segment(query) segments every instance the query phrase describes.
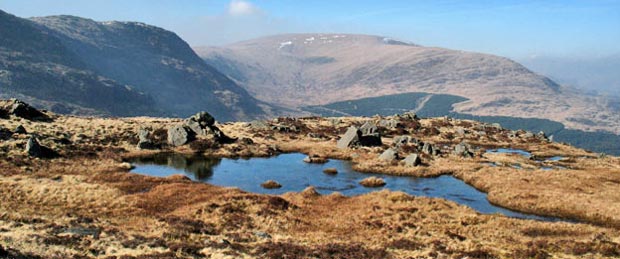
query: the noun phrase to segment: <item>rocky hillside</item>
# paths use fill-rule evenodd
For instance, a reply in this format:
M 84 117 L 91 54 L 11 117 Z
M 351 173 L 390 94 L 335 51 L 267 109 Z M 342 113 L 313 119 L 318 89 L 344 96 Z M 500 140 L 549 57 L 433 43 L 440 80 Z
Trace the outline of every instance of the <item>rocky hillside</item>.
M 0 80 L 3 90 L 3 97 L 19 97 L 58 112 L 82 113 L 86 110 L 96 113 L 112 115 L 152 115 L 187 116 L 197 109 L 209 110 L 223 120 L 248 119 L 264 116 L 265 105 L 256 100 L 227 77 L 203 62 L 183 40 L 173 33 L 156 27 L 134 22 L 100 22 L 72 16 L 58 16 L 23 19 L 1 12 L 0 19 L 2 40 L 0 40 Z M 62 104 L 62 109 L 54 108 Z
M 534 73 L 514 61 L 505 58 L 484 54 L 421 46 L 377 36 L 335 34 L 287 34 L 246 41 L 223 47 L 196 47 L 197 52 L 210 64 L 234 79 L 258 99 L 291 107 L 326 104 L 330 102 L 410 92 L 420 92 L 450 94 L 466 97 L 469 101 L 454 105 L 457 112 L 479 115 L 507 116 L 550 119 L 564 123 L 567 127 L 588 130 L 605 130 L 620 132 L 620 118 L 609 100 L 600 97 L 586 96 L 574 90 L 563 87 L 543 76 Z

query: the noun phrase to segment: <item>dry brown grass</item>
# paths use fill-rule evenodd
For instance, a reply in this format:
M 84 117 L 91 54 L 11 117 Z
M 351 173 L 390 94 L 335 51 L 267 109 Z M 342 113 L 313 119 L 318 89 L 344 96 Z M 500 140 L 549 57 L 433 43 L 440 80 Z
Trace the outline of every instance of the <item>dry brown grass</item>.
M 279 121 L 300 128 L 300 133 L 258 131 L 237 122 L 218 126 L 231 137 L 252 139 L 216 147 L 205 144 L 207 140 L 172 150 L 190 154 L 197 152 L 220 157 L 267 156 L 282 152 L 301 152 L 329 158 L 351 160 L 355 169 L 369 172 L 421 176 L 453 175 L 488 193 L 490 202 L 509 208 L 536 214 L 572 218 L 586 223 L 552 223 L 507 218 L 500 215 L 480 215 L 471 209 L 446 200 L 411 196 L 398 192 L 381 191 L 354 197 L 346 197 L 339 194 L 320 195 L 313 189 L 278 196 L 260 195 L 193 182 L 184 177 L 157 178 L 128 173 L 122 161 L 124 157 L 149 155 L 156 151 L 136 151 L 136 134 L 139 128 L 164 129 L 180 120 L 148 118 L 114 119 L 55 117 L 55 123 L 45 123 L 0 119 L 0 126 L 12 128 L 21 123 L 29 130 L 42 135 L 42 143 L 61 152 L 62 158 L 50 160 L 30 159 L 24 154 L 25 135 L 0 144 L 0 246 L 15 253 L 52 258 L 189 258 L 202 257 L 223 258 L 313 258 L 612 258 L 620 256 L 620 192 L 620 159 L 614 157 L 598 158 L 586 151 L 555 143 L 529 143 L 519 139 L 510 140 L 500 131 L 489 131 L 486 137 L 458 136 L 451 127 L 455 125 L 472 130 L 478 126 L 477 122 L 436 119 L 423 120 L 413 128 L 385 131 L 391 135 L 384 142 L 390 144 L 391 138 L 403 133 L 425 142 L 453 145 L 465 139 L 472 145 L 487 148 L 508 147 L 523 148 L 540 157 L 564 156 L 568 159 L 550 164 L 572 168 L 568 170 L 541 171 L 539 163 L 518 156 L 482 154 L 480 150 L 472 160 L 447 154 L 437 157 L 423 156 L 424 166 L 408 168 L 398 163 L 379 162 L 377 157 L 386 147 L 339 150 L 335 147 L 336 139 L 350 124 L 360 125 L 364 118 L 343 118 L 335 128 L 328 119 L 312 118 Z M 522 165 L 524 169 L 482 166 L 481 162 L 497 162 Z M 55 140 L 63 138 L 68 134 L 72 144 L 64 144 Z M 320 133 L 320 138 L 308 136 L 308 132 Z M 403 158 L 411 150 L 403 149 L 400 154 Z

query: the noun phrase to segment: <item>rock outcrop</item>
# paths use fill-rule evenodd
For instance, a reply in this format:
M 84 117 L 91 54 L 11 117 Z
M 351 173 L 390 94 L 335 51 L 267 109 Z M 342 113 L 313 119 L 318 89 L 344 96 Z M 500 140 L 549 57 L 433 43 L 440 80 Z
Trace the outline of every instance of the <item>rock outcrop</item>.
M 4 110 L 1 112 L 7 115 L 11 115 L 22 118 L 27 120 L 36 121 L 51 121 L 51 118 L 49 116 L 24 102 L 16 99 L 11 99 L 0 103 L 0 110 Z
M 463 142 L 462 142 L 454 147 L 454 154 L 458 156 L 469 158 L 472 158 L 474 154 L 473 153 L 471 150 L 471 146 Z
M 398 159 L 398 152 L 394 149 L 391 148 L 386 150 L 379 156 L 379 160 L 388 161 L 386 162 L 391 162 Z
M 150 138 L 151 132 L 147 129 L 140 129 L 138 133 L 139 143 L 138 141 L 137 148 L 140 149 L 157 149 L 158 147 L 153 142 Z
M 382 143 L 380 134 L 376 125 L 370 122 L 367 122 L 359 128 L 353 126 L 349 127 L 345 133 L 337 143 L 337 147 L 342 149 L 347 148 L 359 146 L 380 146 Z
M 32 136 L 28 139 L 25 151 L 30 157 L 43 158 L 54 158 L 58 156 L 58 153 L 47 147 L 41 145 L 36 137 Z
M 417 154 L 411 154 L 407 156 L 403 161 L 406 167 L 413 167 L 417 166 L 421 164 L 421 160 L 419 155 Z

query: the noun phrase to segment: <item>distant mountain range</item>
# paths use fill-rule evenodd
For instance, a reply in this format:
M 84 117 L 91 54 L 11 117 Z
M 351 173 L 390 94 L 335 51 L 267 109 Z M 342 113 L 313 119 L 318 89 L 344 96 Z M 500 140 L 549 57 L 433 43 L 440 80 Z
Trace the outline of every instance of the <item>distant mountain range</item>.
M 615 55 L 583 57 L 564 57 L 542 56 L 536 56 L 527 58 L 519 59 L 520 62 L 534 71 L 548 76 L 554 80 L 564 85 L 570 85 L 594 93 L 620 96 L 620 54 Z
M 260 100 L 294 108 L 311 105 L 321 105 L 339 101 L 401 93 L 418 92 L 455 95 L 467 98 L 465 102 L 454 104 L 455 112 L 484 116 L 508 116 L 530 118 L 542 118 L 560 122 L 571 128 L 591 131 L 600 130 L 620 133 L 620 115 L 617 101 L 606 97 L 586 95 L 575 89 L 561 86 L 545 76 L 540 75 L 509 59 L 491 55 L 423 46 L 377 36 L 341 34 L 286 34 L 245 41 L 222 47 L 195 47 L 196 52 L 209 64 L 230 77 Z
M 163 116 L 187 116 L 201 110 L 207 110 L 221 120 L 245 120 L 265 116 L 274 108 L 255 99 L 230 79 L 202 61 L 184 41 L 173 33 L 156 27 L 134 22 L 100 22 L 72 16 L 57 16 L 23 19 L 0 11 L 0 98 L 15 97 L 24 99 L 38 106 L 62 113 L 126 116 L 144 115 Z

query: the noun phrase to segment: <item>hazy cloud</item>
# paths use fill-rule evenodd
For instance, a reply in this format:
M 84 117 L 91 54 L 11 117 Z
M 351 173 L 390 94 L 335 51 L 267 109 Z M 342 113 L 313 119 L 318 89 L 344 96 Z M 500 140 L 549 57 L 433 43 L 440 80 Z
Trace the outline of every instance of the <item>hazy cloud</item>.
M 251 15 L 260 13 L 260 9 L 251 3 L 247 1 L 239 0 L 234 0 L 230 2 L 228 9 L 228 14 L 234 16 L 236 16 Z

